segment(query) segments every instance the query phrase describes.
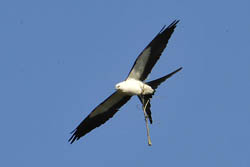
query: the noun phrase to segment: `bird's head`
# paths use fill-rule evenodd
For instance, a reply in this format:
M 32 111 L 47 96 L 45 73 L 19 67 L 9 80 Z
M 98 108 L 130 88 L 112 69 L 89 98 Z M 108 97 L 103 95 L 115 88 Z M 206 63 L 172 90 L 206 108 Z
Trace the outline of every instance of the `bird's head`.
M 120 90 L 120 92 L 123 88 L 124 82 L 125 81 L 121 82 L 115 85 L 115 89 L 118 90 Z

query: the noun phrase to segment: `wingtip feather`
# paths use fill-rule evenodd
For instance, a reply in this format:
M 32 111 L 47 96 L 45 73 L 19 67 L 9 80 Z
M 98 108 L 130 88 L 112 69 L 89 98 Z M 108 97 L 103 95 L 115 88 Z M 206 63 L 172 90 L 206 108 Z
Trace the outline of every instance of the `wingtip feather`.
M 163 32 L 167 29 L 171 29 L 171 28 L 175 29 L 176 25 L 178 24 L 180 20 L 174 20 L 166 29 L 166 25 L 164 25 L 158 34 L 164 33 Z
M 158 34 L 162 33 L 165 29 L 166 25 L 164 25 Z
M 183 69 L 183 67 L 181 67 L 177 69 L 176 72 L 177 72 Z
M 78 129 L 74 129 L 71 133 L 70 131 L 70 134 L 74 133 L 69 139 L 68 142 L 70 142 L 71 145 L 77 138 L 76 133 L 75 135 L 76 130 Z
M 167 27 L 170 28 L 174 27 L 175 28 L 177 24 L 178 24 L 180 20 L 175 20 Z

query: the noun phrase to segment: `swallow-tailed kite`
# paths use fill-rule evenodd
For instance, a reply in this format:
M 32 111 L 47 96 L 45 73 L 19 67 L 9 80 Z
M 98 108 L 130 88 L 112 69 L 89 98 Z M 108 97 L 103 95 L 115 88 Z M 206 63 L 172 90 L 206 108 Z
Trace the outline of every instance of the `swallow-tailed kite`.
M 140 54 L 136 60 L 126 80 L 119 83 L 115 85 L 116 91 L 110 96 L 100 104 L 79 124 L 73 132 L 73 134 L 68 141 L 72 144 L 74 141 L 79 139 L 94 129 L 105 123 L 109 119 L 127 102 L 128 102 L 133 95 L 137 95 L 144 106 L 145 106 L 145 102 L 148 102 L 145 108 L 145 114 L 149 120 L 152 125 L 152 120 L 150 106 L 150 100 L 155 91 L 160 84 L 182 69 L 182 67 L 163 77 L 149 82 L 144 82 L 164 50 L 179 20 L 175 20 L 167 27 L 164 26 L 161 30 L 156 36 Z

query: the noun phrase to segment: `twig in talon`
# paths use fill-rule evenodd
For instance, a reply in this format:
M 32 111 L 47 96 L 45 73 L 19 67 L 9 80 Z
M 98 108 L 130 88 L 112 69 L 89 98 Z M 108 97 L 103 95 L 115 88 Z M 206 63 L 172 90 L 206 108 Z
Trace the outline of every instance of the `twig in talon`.
M 145 105 L 144 104 L 144 97 L 143 100 L 143 109 L 145 120 L 147 132 L 148 145 L 151 146 L 152 146 L 152 144 L 149 131 L 148 123 L 147 118 L 148 120 L 148 117 L 146 113 L 146 108 L 149 102 L 149 101 L 148 99 Z

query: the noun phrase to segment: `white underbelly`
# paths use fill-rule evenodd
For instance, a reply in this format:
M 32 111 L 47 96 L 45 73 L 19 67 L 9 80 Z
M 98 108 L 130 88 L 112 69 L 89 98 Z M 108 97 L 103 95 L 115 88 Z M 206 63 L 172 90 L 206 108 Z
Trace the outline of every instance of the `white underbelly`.
M 122 86 L 120 90 L 124 93 L 128 94 L 129 95 L 139 95 L 143 94 L 143 95 L 147 94 L 151 94 L 155 91 L 148 85 L 147 85 L 144 83 L 140 81 L 132 79 L 127 80 L 122 82 Z

